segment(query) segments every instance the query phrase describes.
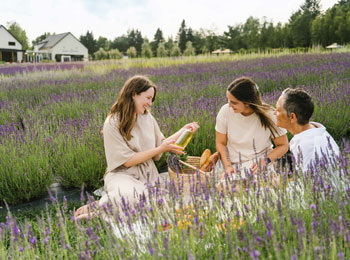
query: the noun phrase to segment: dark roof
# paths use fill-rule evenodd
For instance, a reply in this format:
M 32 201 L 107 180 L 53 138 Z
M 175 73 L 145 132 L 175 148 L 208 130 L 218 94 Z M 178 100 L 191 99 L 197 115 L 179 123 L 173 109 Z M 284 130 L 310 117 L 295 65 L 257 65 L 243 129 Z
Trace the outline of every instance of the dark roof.
M 65 33 L 53 35 L 48 36 L 45 40 L 41 42 L 36 44 L 37 45 L 41 44 L 45 43 L 44 44 L 40 49 L 52 48 L 53 47 L 64 38 L 69 34 L 71 34 L 68 32 L 66 33 Z
M 53 35 L 48 36 L 45 40 L 39 43 L 35 44 L 36 45 L 44 44 L 39 48 L 39 50 L 52 48 L 56 45 L 69 34 L 73 36 L 81 45 L 87 49 L 86 46 L 81 43 L 74 35 L 69 32 L 65 32 L 67 33 L 64 33 Z
M 15 39 L 16 39 L 21 46 L 21 49 L 23 47 L 22 43 L 17 39 L 18 38 L 14 36 L 11 32 L 6 29 L 6 27 L 4 27 L 4 26 L 0 24 L 0 29 L 2 27 Z

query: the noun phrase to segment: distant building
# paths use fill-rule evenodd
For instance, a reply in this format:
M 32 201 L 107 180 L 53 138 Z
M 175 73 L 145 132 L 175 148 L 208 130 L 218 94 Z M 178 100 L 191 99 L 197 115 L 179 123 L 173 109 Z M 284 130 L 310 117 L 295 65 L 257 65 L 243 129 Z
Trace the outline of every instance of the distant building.
M 221 50 L 223 49 L 218 49 L 214 51 L 212 51 L 212 54 L 229 54 L 233 52 L 229 49 Z
M 50 60 L 59 62 L 74 61 L 88 61 L 88 50 L 74 35 L 69 32 L 65 33 L 54 35 L 49 36 L 43 41 L 34 45 L 34 51 L 27 51 L 27 61 L 38 62 L 45 60 Z
M 336 43 L 334 43 L 328 46 L 325 47 L 328 49 L 335 49 L 342 48 L 342 46 Z
M 23 60 L 23 56 L 24 50 L 22 50 L 22 45 L 16 38 L 16 37 L 11 34 L 4 26 L 0 25 L 0 61 L 9 62 L 22 62 Z

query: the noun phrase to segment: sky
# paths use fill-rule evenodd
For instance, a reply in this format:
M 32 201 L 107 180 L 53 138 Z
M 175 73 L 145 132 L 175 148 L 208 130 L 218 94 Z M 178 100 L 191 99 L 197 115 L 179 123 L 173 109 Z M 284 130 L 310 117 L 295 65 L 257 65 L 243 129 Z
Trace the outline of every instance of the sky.
M 93 32 L 95 38 L 102 36 L 111 40 L 126 33 L 130 29 L 137 29 L 151 41 L 157 29 L 161 29 L 165 38 L 176 36 L 183 19 L 185 19 L 186 25 L 194 30 L 206 29 L 211 30 L 218 34 L 222 34 L 228 27 L 244 23 L 250 15 L 261 20 L 265 17 L 275 24 L 279 22 L 286 23 L 293 12 L 297 11 L 305 0 L 232 0 L 110 0 L 0 0 L 0 24 L 6 27 L 8 22 L 17 22 L 25 30 L 30 42 L 46 32 L 60 34 L 58 33 L 70 32 L 78 38 L 89 30 Z M 339 0 L 320 0 L 323 12 L 334 5 Z

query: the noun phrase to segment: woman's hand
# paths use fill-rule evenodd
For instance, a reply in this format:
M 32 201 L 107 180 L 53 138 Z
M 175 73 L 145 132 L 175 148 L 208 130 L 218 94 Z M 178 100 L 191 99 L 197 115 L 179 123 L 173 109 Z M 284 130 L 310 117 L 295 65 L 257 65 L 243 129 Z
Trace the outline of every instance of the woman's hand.
M 183 148 L 173 144 L 176 142 L 173 140 L 164 140 L 162 144 L 160 146 L 160 150 L 161 148 L 162 152 L 171 152 L 177 154 L 184 154 L 183 149 Z
M 183 132 L 187 129 L 191 131 L 193 133 L 198 130 L 199 126 L 197 122 L 192 122 L 187 124 L 181 128 L 174 134 L 167 138 L 165 141 L 171 141 L 175 142 Z
M 192 122 L 187 124 L 182 128 L 183 130 L 187 129 L 191 131 L 193 133 L 195 133 L 199 128 L 199 126 L 197 122 Z
M 226 171 L 222 173 L 221 178 L 221 179 L 225 179 L 226 173 L 230 179 L 233 173 L 234 174 L 236 173 L 235 169 L 231 166 L 227 166 L 225 170 Z
M 259 168 L 262 168 L 260 169 L 265 170 L 268 164 L 267 165 L 266 158 L 261 158 L 259 161 L 260 166 L 256 163 L 253 164 L 251 168 L 251 169 L 254 175 L 255 174 L 256 174 Z

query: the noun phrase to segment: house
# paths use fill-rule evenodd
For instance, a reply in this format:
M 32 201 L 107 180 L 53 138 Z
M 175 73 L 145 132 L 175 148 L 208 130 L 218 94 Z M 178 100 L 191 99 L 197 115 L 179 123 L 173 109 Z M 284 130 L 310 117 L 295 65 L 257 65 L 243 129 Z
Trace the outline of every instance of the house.
M 4 26 L 0 25 L 0 63 L 1 61 L 8 62 L 22 62 L 24 55 L 23 57 L 24 50 L 22 50 L 22 45 L 15 36 L 10 33 Z
M 39 62 L 42 60 L 49 60 L 61 62 L 70 61 L 88 61 L 88 50 L 74 35 L 69 32 L 60 34 L 48 36 L 45 40 L 33 46 L 34 47 L 33 51 L 27 51 L 27 60 L 30 61 Z

